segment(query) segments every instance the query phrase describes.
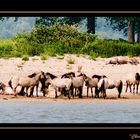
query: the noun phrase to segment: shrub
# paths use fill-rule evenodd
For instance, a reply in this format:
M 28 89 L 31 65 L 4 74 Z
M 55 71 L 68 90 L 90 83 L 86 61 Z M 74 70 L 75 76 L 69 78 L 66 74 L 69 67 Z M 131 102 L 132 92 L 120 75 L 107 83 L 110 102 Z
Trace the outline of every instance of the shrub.
M 22 60 L 27 61 L 29 60 L 29 56 L 27 55 L 23 55 Z
M 67 63 L 70 64 L 74 64 L 75 63 L 75 59 L 69 58 L 68 60 L 67 58 Z
M 41 54 L 40 58 L 41 56 L 41 60 L 46 60 L 48 57 L 49 56 L 45 54 Z

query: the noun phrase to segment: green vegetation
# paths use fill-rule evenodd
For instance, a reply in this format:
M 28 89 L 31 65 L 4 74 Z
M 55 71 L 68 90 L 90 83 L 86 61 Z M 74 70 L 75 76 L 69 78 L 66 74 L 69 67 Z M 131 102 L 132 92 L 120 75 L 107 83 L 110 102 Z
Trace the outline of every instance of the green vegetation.
M 29 60 L 29 56 L 27 55 L 23 55 L 22 60 L 27 61 Z
M 41 54 L 41 56 L 40 54 L 41 60 L 45 60 L 49 57 L 45 54 Z
M 23 61 L 29 60 L 29 56 L 40 56 L 42 60 L 44 60 L 49 56 L 63 56 L 65 53 L 70 54 L 77 54 L 77 56 L 80 56 L 80 54 L 84 54 L 89 55 L 91 59 L 96 60 L 96 57 L 107 57 L 123 55 L 128 55 L 129 57 L 138 56 L 139 56 L 140 48 L 140 44 L 127 42 L 128 41 L 116 40 L 111 40 L 103 39 L 105 40 L 98 39 L 96 35 L 79 32 L 76 27 L 64 24 L 65 25 L 63 25 L 56 24 L 49 27 L 44 25 L 39 25 L 35 26 L 31 32 L 24 33 L 20 34 L 17 34 L 14 38 L 10 39 L 1 39 L 0 42 L 0 57 L 2 58 L 17 57 L 22 57 Z M 73 60 L 68 60 L 69 65 L 70 64 L 74 63 Z
M 75 63 L 75 59 L 69 58 L 68 60 L 67 58 L 67 63 L 70 64 L 74 64 Z

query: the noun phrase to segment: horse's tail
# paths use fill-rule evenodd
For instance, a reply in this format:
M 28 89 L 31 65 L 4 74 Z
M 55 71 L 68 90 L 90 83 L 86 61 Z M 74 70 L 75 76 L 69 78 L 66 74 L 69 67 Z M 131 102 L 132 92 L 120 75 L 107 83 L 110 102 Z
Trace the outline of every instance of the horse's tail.
M 12 78 L 11 78 L 8 83 L 8 84 L 13 90 L 12 83 Z
M 118 97 L 119 99 L 122 91 L 123 85 L 123 84 L 122 80 L 120 80 L 120 83 L 118 87 L 118 91 L 119 93 Z

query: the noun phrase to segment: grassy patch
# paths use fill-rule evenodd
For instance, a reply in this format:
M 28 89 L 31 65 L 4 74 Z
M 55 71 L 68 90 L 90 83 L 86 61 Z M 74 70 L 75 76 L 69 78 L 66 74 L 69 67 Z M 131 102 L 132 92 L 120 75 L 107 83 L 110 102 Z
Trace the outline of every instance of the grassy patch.
M 29 56 L 27 55 L 23 55 L 22 60 L 27 61 L 29 60 Z
M 41 60 L 47 60 L 48 59 L 48 55 L 44 54 L 41 54 L 40 56 Z
M 66 67 L 67 70 L 72 70 L 72 66 L 67 64 Z
M 17 66 L 18 68 L 22 68 L 25 63 L 25 61 L 20 62 L 22 63 L 17 64 Z
M 68 65 L 69 64 L 75 64 L 75 59 L 69 58 L 67 60 Z

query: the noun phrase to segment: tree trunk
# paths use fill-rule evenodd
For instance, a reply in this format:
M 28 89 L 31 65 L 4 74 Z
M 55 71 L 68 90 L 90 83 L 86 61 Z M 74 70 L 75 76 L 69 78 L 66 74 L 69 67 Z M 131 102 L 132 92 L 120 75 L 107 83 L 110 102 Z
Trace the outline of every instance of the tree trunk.
M 87 17 L 87 33 L 90 33 L 95 34 L 95 17 L 94 16 L 92 17 Z
M 135 25 L 134 21 L 129 21 L 128 24 L 128 40 L 129 42 L 133 42 L 134 43 L 135 42 L 134 33 L 134 23 Z
M 140 45 L 140 30 L 137 35 L 137 43 L 139 43 Z

